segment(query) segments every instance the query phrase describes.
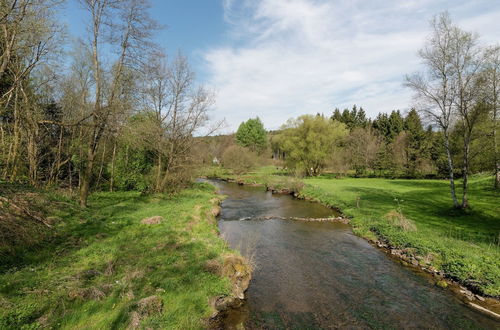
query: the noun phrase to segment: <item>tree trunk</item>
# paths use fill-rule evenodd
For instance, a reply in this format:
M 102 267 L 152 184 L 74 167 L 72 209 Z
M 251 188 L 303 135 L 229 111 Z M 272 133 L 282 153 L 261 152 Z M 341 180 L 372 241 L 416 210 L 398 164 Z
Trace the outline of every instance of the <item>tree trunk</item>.
M 495 95 L 493 105 L 493 133 L 494 151 L 495 171 L 495 175 L 494 188 L 497 189 L 500 187 L 500 159 L 498 150 L 497 131 L 497 107 L 498 107 L 497 103 L 496 92 Z
M 69 162 L 68 167 L 69 183 L 69 189 L 71 193 L 73 190 L 72 173 L 71 166 L 72 168 L 72 164 L 73 163 Z
M 38 165 L 38 153 L 36 139 L 37 133 L 35 128 L 31 128 L 32 131 L 28 133 L 28 156 L 29 174 L 30 182 L 33 186 L 37 186 L 38 180 L 38 173 L 37 169 Z
M 161 179 L 162 163 L 161 150 L 159 150 L 158 157 L 158 168 L 156 182 L 155 187 L 155 191 L 158 192 L 160 191 L 161 183 Z
M 112 158 L 111 167 L 110 187 L 110 191 L 113 192 L 114 186 L 114 180 L 115 166 L 116 148 L 116 141 L 115 139 L 113 146 Z
M 10 183 L 14 181 L 17 175 L 18 163 L 17 158 L 18 160 L 18 150 L 20 147 L 21 131 L 20 126 L 18 94 L 18 90 L 17 87 L 15 91 L 14 108 L 14 140 L 12 146 L 12 153 L 10 158 L 9 156 L 9 160 L 11 164 L 11 170 L 9 179 Z M 6 167 L 6 176 L 9 176 L 8 172 L 8 167 Z
M 454 177 L 454 170 L 452 158 L 450 149 L 448 133 L 446 131 L 445 134 L 445 147 L 447 155 L 448 166 L 449 172 L 450 188 L 453 205 L 456 208 L 460 208 L 456 195 Z
M 96 186 L 99 187 L 101 178 L 102 178 L 102 174 L 104 165 L 105 157 L 106 148 L 106 144 L 104 141 L 103 148 L 102 156 L 101 158 L 101 162 L 99 170 L 98 178 L 97 179 Z
M 462 205 L 461 204 L 462 209 L 464 209 L 468 208 L 468 195 L 467 197 L 468 189 L 468 184 L 469 162 L 469 154 L 470 142 L 470 138 L 466 137 L 464 140 L 463 171 L 463 186 Z
M 89 145 L 88 150 L 88 157 L 86 166 L 82 173 L 80 187 L 80 207 L 87 207 L 88 195 L 89 195 L 90 183 L 92 175 L 94 163 L 94 159 L 95 153 L 93 149 L 92 145 Z

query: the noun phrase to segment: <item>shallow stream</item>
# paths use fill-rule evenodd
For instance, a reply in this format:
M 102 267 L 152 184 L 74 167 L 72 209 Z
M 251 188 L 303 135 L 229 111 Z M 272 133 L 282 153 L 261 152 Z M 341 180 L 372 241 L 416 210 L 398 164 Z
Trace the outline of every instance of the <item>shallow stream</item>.
M 333 215 L 334 211 L 319 204 L 295 199 L 285 195 L 273 195 L 260 187 L 240 186 L 236 184 L 215 181 L 220 193 L 226 195 L 219 220 L 220 232 L 233 248 L 238 249 L 255 264 L 252 281 L 246 295 L 246 302 L 242 308 L 231 311 L 224 321 L 223 327 L 229 329 L 239 328 L 243 325 L 247 329 L 362 329 L 366 328 L 385 329 L 477 329 L 499 329 L 498 321 L 470 308 L 449 291 L 436 287 L 432 279 L 420 275 L 396 262 L 364 240 L 354 235 L 349 225 L 327 222 L 307 222 L 282 220 L 283 217 L 299 217 L 322 218 Z M 264 217 L 278 217 L 267 220 L 251 220 Z

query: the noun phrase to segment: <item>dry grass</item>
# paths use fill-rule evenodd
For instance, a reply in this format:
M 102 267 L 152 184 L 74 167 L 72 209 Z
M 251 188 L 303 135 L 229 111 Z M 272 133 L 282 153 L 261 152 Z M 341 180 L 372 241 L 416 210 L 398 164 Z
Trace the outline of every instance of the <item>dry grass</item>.
M 417 231 L 417 228 L 413 221 L 405 217 L 402 213 L 395 210 L 390 210 L 384 217 L 393 225 L 407 232 L 411 231 L 412 232 Z

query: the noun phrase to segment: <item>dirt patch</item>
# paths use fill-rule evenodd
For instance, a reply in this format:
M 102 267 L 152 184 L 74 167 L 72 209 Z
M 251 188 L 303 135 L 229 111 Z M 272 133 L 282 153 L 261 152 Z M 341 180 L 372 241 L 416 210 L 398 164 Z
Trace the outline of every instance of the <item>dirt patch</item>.
M 164 218 L 160 216 L 152 216 L 154 217 L 145 218 L 141 220 L 141 223 L 144 224 L 151 225 L 155 224 L 159 224 L 164 221 Z
M 73 300 L 85 300 L 83 301 L 91 300 L 95 300 L 99 301 L 106 297 L 106 294 L 101 290 L 95 287 L 90 287 L 88 288 L 81 288 L 73 289 L 68 292 L 68 297 Z

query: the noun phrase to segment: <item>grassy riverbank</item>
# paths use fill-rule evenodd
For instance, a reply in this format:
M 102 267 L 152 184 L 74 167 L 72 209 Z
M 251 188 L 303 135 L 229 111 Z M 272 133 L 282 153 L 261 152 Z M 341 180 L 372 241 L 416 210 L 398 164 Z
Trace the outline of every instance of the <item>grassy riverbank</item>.
M 214 193 L 214 188 L 205 184 L 197 184 L 173 197 L 157 196 L 146 196 L 136 192 L 95 193 L 91 196 L 89 209 L 82 210 L 70 199 L 52 193 L 44 196 L 50 206 L 50 218 L 53 223 L 52 235 L 36 245 L 15 261 L 5 255 L 0 256 L 11 264 L 2 263 L 0 278 L 0 329 L 36 328 L 40 326 L 69 329 L 124 328 L 135 322 L 142 327 L 181 329 L 202 328 L 213 311 L 209 305 L 209 298 L 229 294 L 231 287 L 229 280 L 215 274 L 207 265 L 215 259 L 220 261 L 229 252 L 224 241 L 218 236 L 216 224 L 212 214 Z M 161 223 L 149 225 L 141 223 L 141 219 L 158 215 L 164 219 Z
M 500 195 L 492 189 L 492 178 L 488 176 L 474 176 L 470 182 L 470 201 L 471 209 L 465 212 L 453 210 L 451 206 L 448 182 L 444 180 L 396 180 L 377 178 L 336 178 L 325 175 L 320 177 L 303 179 L 305 186 L 301 191 L 301 195 L 338 208 L 346 215 L 351 217 L 354 230 L 358 235 L 371 239 L 384 239 L 392 245 L 401 249 L 407 249 L 422 258 L 421 263 L 432 266 L 450 276 L 477 289 L 487 295 L 500 296 L 500 249 L 499 245 L 500 225 Z M 266 167 L 238 177 L 227 173 L 218 173 L 223 177 L 228 177 L 248 183 L 256 183 L 273 185 L 281 181 L 283 186 L 289 180 L 283 172 L 273 167 Z M 403 216 L 403 224 L 393 218 L 395 214 Z

